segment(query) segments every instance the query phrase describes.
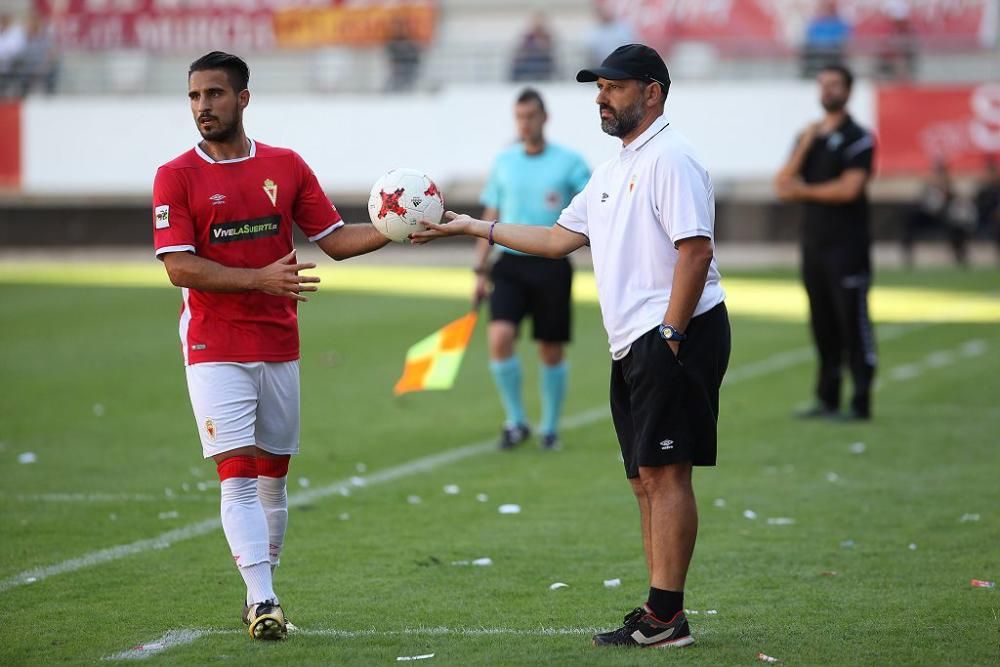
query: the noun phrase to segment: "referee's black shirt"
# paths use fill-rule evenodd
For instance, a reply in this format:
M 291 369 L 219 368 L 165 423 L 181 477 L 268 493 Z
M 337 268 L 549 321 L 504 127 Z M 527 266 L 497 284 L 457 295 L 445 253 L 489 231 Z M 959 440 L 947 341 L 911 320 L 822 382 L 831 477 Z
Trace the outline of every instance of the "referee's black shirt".
M 868 194 L 863 190 L 854 201 L 843 204 L 828 204 L 809 202 L 805 204 L 802 242 L 805 247 L 816 249 L 835 247 L 867 253 L 870 243 Z M 849 116 L 829 135 L 816 137 L 805 158 L 800 175 L 807 184 L 823 183 L 838 178 L 845 170 L 859 168 L 871 173 L 873 165 L 874 141 L 871 134 Z

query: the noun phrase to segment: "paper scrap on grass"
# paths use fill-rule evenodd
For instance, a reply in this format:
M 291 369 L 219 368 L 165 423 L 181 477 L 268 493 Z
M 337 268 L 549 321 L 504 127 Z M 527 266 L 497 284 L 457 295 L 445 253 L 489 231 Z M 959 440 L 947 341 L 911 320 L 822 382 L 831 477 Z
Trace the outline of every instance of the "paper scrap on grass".
M 551 590 L 555 590 L 568 587 L 568 584 L 561 582 L 555 582 L 549 586 L 550 591 Z
M 835 472 L 828 472 L 826 475 L 826 480 L 831 483 L 836 483 L 840 479 L 838 474 Z
M 105 413 L 105 406 L 100 403 L 96 403 L 93 407 L 93 412 L 96 417 L 102 417 Z
M 855 546 L 855 541 L 850 539 L 839 542 L 840 543 L 840 547 L 843 548 L 847 549 L 852 548 Z
M 428 654 L 424 654 L 411 656 L 398 656 L 395 661 L 407 661 L 422 660 L 432 658 L 436 655 L 433 652 Z
M 917 550 L 918 547 L 916 543 L 910 543 L 908 546 L 909 550 L 913 551 Z
M 850 445 L 849 450 L 852 454 L 863 454 L 866 450 L 866 446 L 864 442 L 856 442 Z
M 476 500 L 480 502 L 487 502 L 488 500 L 488 495 L 484 493 L 480 493 L 476 495 Z
M 767 655 L 762 652 L 758 652 L 757 656 L 757 660 L 770 664 L 780 664 L 781 662 L 780 660 L 774 657 Z
M 748 509 L 743 512 L 744 517 L 750 520 L 756 520 L 758 515 L 752 510 Z
M 363 473 L 367 471 L 367 467 L 365 463 L 361 462 L 360 462 L 355 465 L 355 470 L 359 473 Z
M 980 514 L 977 513 L 973 514 L 966 513 L 960 518 L 960 522 L 976 522 L 980 520 Z
M 985 588 L 996 588 L 996 583 L 992 581 L 981 580 L 975 579 L 971 579 L 970 583 L 972 587 Z
M 298 485 L 302 488 L 308 488 L 310 484 L 310 480 L 309 479 L 304 477 L 300 477 L 298 480 Z
M 421 497 L 416 495 L 409 495 L 407 498 L 407 502 L 412 505 L 420 504 L 422 501 Z
M 477 566 L 489 566 L 493 565 L 492 559 L 488 557 L 482 557 L 471 561 L 467 560 L 454 561 L 450 564 L 458 566 L 466 566 L 470 565 Z
M 33 452 L 25 452 L 18 455 L 18 462 L 21 464 L 31 464 L 37 462 L 37 455 Z
M 718 508 L 722 508 L 726 506 L 726 502 L 725 499 L 721 498 L 716 498 L 713 502 L 713 506 Z
M 341 513 L 338 518 L 342 521 L 345 521 L 350 519 L 350 517 L 349 513 L 344 512 L 346 513 Z
M 176 511 L 168 511 L 164 512 L 160 512 L 158 515 L 159 520 L 175 519 L 179 517 L 179 513 Z
M 822 577 L 823 576 L 831 577 L 839 575 L 837 571 L 823 571 L 819 573 Z
M 476 311 L 471 311 L 462 317 L 451 322 L 412 346 L 407 352 L 402 375 L 394 387 L 394 394 L 398 396 L 405 393 L 417 391 L 450 389 L 453 385 L 476 323 L 478 315 Z
M 499 506 L 498 510 L 500 514 L 519 514 L 521 511 L 521 507 L 516 504 L 503 504 Z
M 767 519 L 767 525 L 792 525 L 796 523 L 793 518 L 785 517 L 771 517 Z
M 454 484 L 444 485 L 443 489 L 444 493 L 450 495 L 456 495 L 460 493 L 460 487 Z
M 608 579 L 603 581 L 603 583 L 606 588 L 616 588 L 621 586 L 621 578 L 614 578 L 612 579 Z

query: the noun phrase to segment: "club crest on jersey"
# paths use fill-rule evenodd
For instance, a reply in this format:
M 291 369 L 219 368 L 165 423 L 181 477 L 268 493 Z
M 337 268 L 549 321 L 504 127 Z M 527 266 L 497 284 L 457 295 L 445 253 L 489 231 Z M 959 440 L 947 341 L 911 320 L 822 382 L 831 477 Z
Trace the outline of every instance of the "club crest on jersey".
M 169 205 L 161 205 L 155 207 L 154 214 L 154 223 L 156 229 L 164 229 L 169 227 Z
M 273 206 L 276 206 L 276 201 L 277 197 L 278 187 L 276 183 L 270 179 L 266 179 L 263 185 L 263 189 L 266 194 L 272 203 Z
M 206 418 L 204 424 L 205 431 L 208 438 L 211 442 L 215 442 L 217 433 L 215 424 L 212 418 Z
M 633 174 L 629 182 L 628 189 L 630 196 L 633 192 L 637 181 L 637 175 Z

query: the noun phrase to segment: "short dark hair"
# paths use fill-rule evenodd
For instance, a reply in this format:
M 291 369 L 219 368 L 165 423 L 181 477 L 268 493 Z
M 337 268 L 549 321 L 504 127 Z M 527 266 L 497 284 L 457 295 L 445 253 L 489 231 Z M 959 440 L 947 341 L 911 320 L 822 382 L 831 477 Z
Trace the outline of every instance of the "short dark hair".
M 535 88 L 527 87 L 520 92 L 516 100 L 517 105 L 530 102 L 536 102 L 543 113 L 547 113 L 544 102 L 540 94 Z
M 852 89 L 854 80 L 854 77 L 850 69 L 841 63 L 828 63 L 821 68 L 820 72 L 830 71 L 831 72 L 835 72 L 841 76 L 848 90 Z
M 232 86 L 237 93 L 247 89 L 250 75 L 248 65 L 238 56 L 219 51 L 213 51 L 199 58 L 190 64 L 188 75 L 190 79 L 192 72 L 210 70 L 224 70 Z

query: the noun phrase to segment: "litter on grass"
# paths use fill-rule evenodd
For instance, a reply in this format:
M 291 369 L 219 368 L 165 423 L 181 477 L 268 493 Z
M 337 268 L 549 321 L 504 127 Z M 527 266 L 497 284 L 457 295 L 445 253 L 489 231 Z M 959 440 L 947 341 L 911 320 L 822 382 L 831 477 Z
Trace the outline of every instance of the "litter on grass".
M 758 652 L 757 656 L 756 656 L 759 661 L 770 664 L 780 664 L 781 662 L 780 660 L 774 657 L 767 655 L 762 652 Z
M 840 547 L 845 549 L 849 549 L 855 547 L 855 541 L 850 539 L 840 542 Z
M 450 564 L 457 566 L 491 566 L 493 563 L 492 559 L 488 557 L 482 557 L 471 561 L 467 560 L 454 561 Z
M 716 498 L 713 502 L 713 506 L 718 508 L 722 508 L 726 506 L 726 502 L 725 499 L 721 498 Z
M 436 655 L 433 652 L 428 654 L 424 654 L 411 656 L 399 656 L 395 659 L 398 661 L 407 661 L 422 660 L 432 658 Z
M 363 473 L 367 471 L 367 466 L 364 462 L 360 462 L 355 465 L 356 472 L 361 473 Z
M 164 512 L 160 512 L 157 517 L 161 520 L 174 519 L 179 518 L 179 513 L 176 511 L 168 511 Z
M 819 574 L 822 576 L 832 577 L 838 575 L 838 571 L 824 571 Z
M 785 517 L 772 517 L 767 519 L 767 523 L 770 525 L 792 525 L 796 523 L 793 518 Z
M 916 543 L 910 543 L 908 546 L 909 550 L 913 551 L 917 550 L 918 547 Z
M 971 579 L 970 583 L 972 587 L 985 588 L 996 588 L 996 583 L 992 581 L 981 580 L 975 579 Z
M 604 587 L 609 588 L 616 588 L 621 586 L 621 578 L 614 578 L 612 579 L 604 580 L 603 583 Z
M 555 590 L 568 587 L 568 584 L 561 582 L 555 582 L 549 586 L 550 591 L 551 590 Z
M 960 522 L 976 522 L 980 520 L 980 514 L 977 513 L 973 514 L 966 513 L 960 518 Z
M 18 455 L 18 462 L 21 464 L 31 464 L 37 462 L 37 455 L 33 452 L 25 452 Z
M 758 515 L 752 510 L 748 509 L 743 512 L 744 517 L 750 520 L 756 520 Z
M 299 487 L 304 488 L 308 488 L 310 484 L 310 480 L 309 479 L 304 477 L 300 477 L 299 479 L 298 477 L 298 483 Z
M 454 484 L 444 485 L 443 489 L 444 493 L 450 495 L 455 495 L 459 494 L 460 490 L 459 486 Z
M 93 412 L 96 417 L 102 417 L 105 413 L 105 407 L 102 403 L 98 403 L 93 405 Z
M 520 505 L 516 504 L 503 504 L 499 506 L 498 510 L 500 514 L 518 514 L 522 511 Z
M 412 505 L 420 504 L 422 501 L 421 497 L 416 495 L 409 495 L 407 498 L 407 502 Z
M 488 495 L 484 493 L 480 493 L 476 495 L 476 500 L 480 502 L 487 502 L 488 500 Z
M 344 512 L 346 513 L 341 513 L 338 518 L 342 521 L 346 521 L 350 519 L 350 517 L 349 513 Z
M 831 483 L 835 483 L 839 481 L 840 477 L 836 472 L 828 472 L 826 475 L 826 480 Z
M 849 450 L 852 454 L 857 454 L 855 455 L 863 454 L 866 450 L 866 446 L 864 442 L 856 442 L 850 445 Z

